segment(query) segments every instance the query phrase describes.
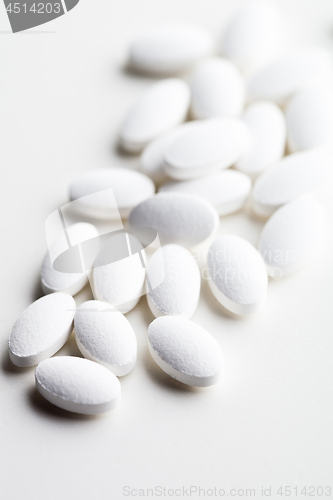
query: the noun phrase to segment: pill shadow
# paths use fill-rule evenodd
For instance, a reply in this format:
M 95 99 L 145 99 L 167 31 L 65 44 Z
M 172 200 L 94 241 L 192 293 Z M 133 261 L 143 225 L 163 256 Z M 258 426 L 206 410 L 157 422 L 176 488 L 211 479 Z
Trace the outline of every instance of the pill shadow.
M 156 363 L 153 359 L 147 347 L 147 349 L 144 355 L 144 368 L 146 372 L 155 383 L 169 391 L 181 393 L 186 393 L 190 394 L 193 393 L 197 394 L 205 390 L 205 388 L 195 387 L 184 384 L 174 379 L 165 373 Z
M 39 299 L 45 295 L 45 294 L 42 288 L 41 281 L 39 275 L 38 276 L 38 277 L 33 288 L 32 293 L 33 300 L 31 301 L 33 302 Z
M 139 163 L 140 153 L 128 151 L 124 149 L 121 145 L 119 138 L 120 137 L 116 137 L 111 139 L 110 148 L 110 150 L 120 157 L 130 159 L 136 159 Z
M 249 201 L 249 203 L 244 209 L 244 215 L 245 215 L 252 221 L 258 224 L 263 228 L 266 223 L 270 217 L 261 215 L 254 211 L 252 204 Z
M 122 73 L 127 76 L 135 78 L 140 78 L 144 80 L 147 80 L 148 83 L 154 83 L 155 81 L 159 81 L 162 78 L 167 78 L 164 73 L 158 74 L 151 72 L 138 69 L 140 68 L 135 67 L 132 65 L 127 61 L 124 63 L 119 67 L 121 72 Z
M 147 325 L 147 330 L 150 323 L 151 323 L 156 319 L 154 315 L 152 313 L 148 305 L 146 295 L 145 293 L 144 295 L 142 295 L 138 303 L 133 310 L 139 312 L 142 316 L 144 320 Z
M 76 413 L 68 412 L 64 410 L 53 405 L 41 396 L 35 387 L 31 387 L 28 392 L 28 403 L 30 407 L 41 415 L 55 420 L 82 421 L 95 421 L 103 418 L 103 414 L 97 415 L 85 415 Z
M 25 374 L 34 370 L 36 368 L 34 367 L 27 367 L 23 368 L 17 366 L 12 363 L 9 357 L 8 349 L 8 345 L 6 342 L 6 348 L 2 348 L 1 366 L 1 370 L 8 375 L 20 375 Z

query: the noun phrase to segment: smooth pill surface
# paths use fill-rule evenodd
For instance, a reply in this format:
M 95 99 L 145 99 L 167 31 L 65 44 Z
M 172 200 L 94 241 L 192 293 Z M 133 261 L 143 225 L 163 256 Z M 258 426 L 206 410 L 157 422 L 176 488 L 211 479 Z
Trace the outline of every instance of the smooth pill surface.
M 97 300 L 103 301 L 113 306 L 124 314 L 133 309 L 138 302 L 143 293 L 146 270 L 145 265 L 145 253 L 141 244 L 135 236 L 126 233 L 128 241 L 124 243 L 124 234 L 113 233 L 110 236 L 97 257 L 93 271 L 93 279 L 94 295 Z M 109 263 L 107 255 L 114 251 L 118 248 L 120 255 L 119 260 Z M 124 249 L 124 244 L 129 247 Z M 128 255 L 124 258 L 124 252 Z
M 131 44 L 129 50 L 129 61 L 130 65 L 141 71 L 158 74 L 174 74 L 186 70 L 199 60 L 212 52 L 213 48 L 213 39 L 209 32 L 199 27 L 188 25 L 166 25 L 147 29 L 144 34 L 134 39 Z
M 39 299 L 30 305 L 20 316 L 13 326 L 9 336 L 9 356 L 11 360 L 16 366 L 23 367 L 33 366 L 56 353 L 65 343 L 68 339 L 72 331 L 73 325 L 73 320 L 76 307 L 75 302 L 72 296 L 66 293 L 53 293 Z
M 266 300 L 268 279 L 264 262 L 258 251 L 246 240 L 238 236 L 231 234 L 227 234 L 217 239 L 211 246 L 207 255 L 207 262 L 209 277 L 209 284 L 212 291 L 217 300 L 227 309 L 235 314 L 242 315 L 252 314 L 258 311 L 263 305 Z
M 301 89 L 302 87 L 317 83 L 326 83 L 332 79 L 332 67 L 331 54 L 324 49 L 316 48 L 310 48 L 295 53 L 289 54 L 273 62 L 261 69 L 253 75 L 248 84 L 248 91 L 251 98 L 257 100 L 270 100 L 282 105 L 288 97 L 293 93 Z
M 192 321 L 179 317 L 171 316 L 159 317 L 151 323 L 148 330 L 148 342 L 149 350 L 153 358 L 163 371 L 172 377 L 181 382 L 188 385 L 202 387 L 213 385 L 220 380 L 223 364 L 223 358 L 221 348 L 214 338 L 204 329 Z
M 74 273 L 60 272 L 53 268 L 53 265 L 51 260 L 49 251 L 48 250 L 44 258 L 41 270 L 41 282 L 44 293 L 65 292 L 74 295 L 80 291 L 87 284 L 88 280 L 87 273 Z M 51 251 L 52 257 L 60 255 L 69 248 L 67 238 L 72 246 L 74 246 L 85 241 L 98 237 L 99 233 L 94 225 L 87 223 L 76 223 L 66 229 L 67 236 L 63 234 L 53 243 Z
M 113 373 L 99 364 L 86 359 L 69 356 L 60 356 L 43 361 L 37 366 L 35 374 L 36 386 L 40 394 L 47 400 L 54 405 L 65 410 L 76 413 L 85 414 L 96 414 L 105 412 L 114 409 L 120 401 L 121 395 L 121 389 L 119 381 Z
M 219 215 L 222 216 L 233 213 L 241 209 L 244 205 L 249 195 L 252 188 L 252 184 L 250 179 L 246 174 L 229 169 L 224 171 L 215 173 L 202 178 L 185 181 L 170 181 L 164 184 L 160 187 L 159 192 L 178 192 L 192 194 L 200 197 L 213 205 L 216 209 Z
M 279 12 L 275 3 L 268 0 L 248 2 L 235 14 L 227 26 L 223 37 L 221 41 L 220 49 L 221 53 L 240 66 L 242 69 L 247 70 L 260 64 L 275 55 L 279 47 L 280 35 L 280 21 Z
M 287 106 L 286 111 L 286 115 L 288 134 L 288 148 L 290 152 L 294 152 L 324 146 L 331 146 L 333 139 L 333 93 L 331 89 L 325 88 L 320 86 L 312 88 L 304 89 L 293 96 Z
M 245 152 L 250 143 L 250 136 L 248 128 L 244 122 L 237 118 L 230 118 L 224 117 L 198 121 L 187 124 L 183 131 L 171 144 L 166 150 L 164 156 L 166 173 L 169 177 L 180 180 L 190 179 L 207 175 L 218 170 L 227 168 L 234 164 Z
M 103 220 L 114 219 L 118 219 L 119 215 L 126 218 L 133 207 L 139 203 L 153 195 L 155 191 L 155 186 L 151 179 L 142 173 L 133 170 L 122 168 L 106 168 L 93 170 L 86 172 L 72 182 L 70 186 L 70 196 L 71 200 L 77 200 L 75 206 L 77 210 L 86 215 Z M 98 197 L 92 197 L 87 195 L 100 192 Z M 110 196 L 109 189 L 112 189 L 114 197 Z
M 269 216 L 277 209 L 281 206 L 305 194 L 315 194 L 323 188 L 332 176 L 333 164 L 333 160 L 326 154 L 319 150 L 311 150 L 292 154 L 282 159 L 273 167 L 259 177 L 254 185 L 252 196 L 252 205 L 255 212 L 260 215 L 265 216 Z
M 201 244 L 213 236 L 217 230 L 219 222 L 219 218 L 217 212 L 210 204 L 198 197 L 191 195 L 180 193 L 159 193 L 134 208 L 129 217 L 129 229 L 132 226 L 145 226 L 153 228 L 157 231 L 160 241 L 162 245 L 172 243 L 179 244 L 188 247 L 194 247 Z
M 199 64 L 192 75 L 190 81 L 190 86 L 192 95 L 191 108 L 191 114 L 193 118 L 202 119 L 224 116 L 238 116 L 241 112 L 244 105 L 245 93 L 245 86 L 243 78 L 239 71 L 231 62 L 226 59 L 216 57 L 212 57 Z
M 120 134 L 120 145 L 127 151 L 135 153 L 139 152 L 152 140 L 185 120 L 188 111 L 190 100 L 190 93 L 189 86 L 183 81 L 179 79 L 166 79 L 153 84 L 141 95 L 128 114 L 121 127 Z
M 131 325 L 124 315 L 111 306 L 102 301 L 92 300 L 83 303 L 77 310 L 74 321 L 75 337 L 78 347 L 84 357 L 101 364 L 108 368 L 117 376 L 123 376 L 129 373 L 135 366 L 137 355 L 137 342 L 135 334 Z
M 253 179 L 272 165 L 284 155 L 286 139 L 286 124 L 284 116 L 281 110 L 275 103 L 264 101 L 251 104 L 243 114 L 242 118 L 247 125 L 251 135 L 251 145 L 240 159 L 236 162 L 235 167 L 242 172 L 247 174 Z
M 165 168 L 164 153 L 167 148 L 181 131 L 182 130 L 182 126 L 173 129 L 160 136 L 148 143 L 142 152 L 140 158 L 141 171 L 146 175 L 150 177 L 156 185 L 159 185 L 167 180 L 167 177 L 164 170 Z
M 148 286 L 147 301 L 150 309 L 155 317 L 166 315 L 171 315 L 182 316 L 189 319 L 194 313 L 197 307 L 199 299 L 201 283 L 200 271 L 194 258 L 188 250 L 181 246 L 173 244 L 169 244 L 161 247 L 151 257 L 147 270 L 147 280 Z M 154 288 L 155 283 L 162 283 Z
M 266 264 L 269 276 L 278 279 L 281 277 L 292 273 L 299 269 L 304 263 L 308 261 L 320 242 L 324 225 L 324 212 L 323 205 L 317 200 L 310 197 L 303 197 L 285 205 L 278 209 L 267 222 L 262 231 L 259 244 L 259 250 Z

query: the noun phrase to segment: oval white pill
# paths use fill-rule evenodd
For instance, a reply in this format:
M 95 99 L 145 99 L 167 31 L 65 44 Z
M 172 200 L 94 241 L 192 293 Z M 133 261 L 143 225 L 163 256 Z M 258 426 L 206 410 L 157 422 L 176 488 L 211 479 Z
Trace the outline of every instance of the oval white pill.
M 135 307 L 143 293 L 146 270 L 145 265 L 145 253 L 139 240 L 133 235 L 126 233 L 127 244 L 124 238 L 124 233 L 115 233 L 108 238 L 97 257 L 93 271 L 93 279 L 94 297 L 98 300 L 106 302 L 113 306 L 121 312 L 125 314 Z M 109 263 L 108 256 L 111 252 L 116 253 L 118 249 L 120 255 L 119 260 Z M 137 249 L 132 255 L 132 248 Z M 124 252 L 128 255 L 124 259 Z M 124 249 L 124 244 L 129 247 Z
M 275 3 L 267 0 L 260 0 L 246 3 L 232 18 L 226 28 L 220 47 L 221 53 L 240 66 L 242 69 L 247 70 L 274 56 L 278 50 L 280 38 L 280 19 L 279 12 Z
M 207 255 L 207 261 L 209 276 L 209 284 L 212 291 L 217 300 L 227 309 L 235 314 L 242 315 L 252 314 L 258 311 L 263 305 L 266 299 L 268 279 L 264 262 L 258 251 L 247 241 L 240 237 L 232 234 L 226 234 L 216 240 L 211 246 Z
M 330 53 L 324 49 L 316 48 L 309 48 L 295 53 L 289 54 L 273 62 L 261 69 L 253 75 L 248 84 L 248 91 L 251 98 L 257 100 L 270 100 L 282 105 L 290 95 L 303 87 L 317 83 L 323 83 L 330 82 L 332 78 L 332 63 Z
M 145 175 L 139 172 L 133 170 L 122 168 L 106 168 L 93 170 L 86 172 L 72 182 L 70 186 L 70 196 L 71 200 L 76 200 L 75 208 L 85 215 L 104 220 L 115 219 L 122 217 L 126 218 L 133 207 L 142 201 L 153 195 L 155 191 L 154 183 Z M 98 197 L 87 196 L 97 192 L 101 192 Z M 112 189 L 114 197 L 110 197 L 109 189 Z
M 286 111 L 286 115 L 288 134 L 288 147 L 291 152 L 295 152 L 322 146 L 330 146 L 333 139 L 333 93 L 331 89 L 325 88 L 320 86 L 312 88 L 304 89 L 293 96 L 287 106 Z
M 218 170 L 228 168 L 234 163 L 243 155 L 250 143 L 250 137 L 248 127 L 244 122 L 237 118 L 233 118 L 223 117 L 193 122 L 185 126 L 182 133 L 177 137 L 166 150 L 164 157 L 166 174 L 172 178 L 180 180 L 190 179 L 203 176 Z
M 249 195 L 252 188 L 252 184 L 250 178 L 243 173 L 228 169 L 224 171 L 215 173 L 202 178 L 185 181 L 170 181 L 164 184 L 160 187 L 159 192 L 178 192 L 196 195 L 211 203 L 216 209 L 219 215 L 222 216 L 233 213 L 241 209 L 244 205 Z
M 142 152 L 140 158 L 140 163 L 142 172 L 151 178 L 157 186 L 168 179 L 164 171 L 165 162 L 164 161 L 164 153 L 167 148 L 181 131 L 182 127 L 180 126 L 167 132 L 148 143 Z
M 49 252 L 47 250 L 41 269 L 41 282 L 44 293 L 61 292 L 66 292 L 72 295 L 74 295 L 80 291 L 88 282 L 88 277 L 86 272 L 80 273 L 70 273 L 60 272 L 53 268 Z M 90 239 L 98 237 L 99 233 L 94 225 L 87 223 L 77 223 L 67 228 L 67 236 L 72 246 L 74 246 Z M 69 248 L 65 234 L 63 234 L 53 243 L 51 251 L 53 256 L 59 255 Z
M 132 226 L 145 226 L 154 228 L 158 233 L 159 238 L 162 245 L 170 243 L 180 244 L 186 247 L 194 247 L 201 244 L 213 236 L 217 230 L 219 223 L 219 218 L 217 212 L 211 205 L 200 198 L 195 196 L 181 193 L 159 193 L 134 208 L 129 217 L 129 229 Z
M 190 86 L 192 94 L 191 113 L 194 118 L 201 119 L 218 117 L 223 116 L 238 116 L 244 106 L 245 92 L 245 86 L 243 78 L 238 69 L 229 61 L 225 59 L 216 57 L 212 57 L 204 61 L 197 66 L 190 79 Z
M 259 250 L 266 264 L 269 276 L 278 279 L 283 276 L 290 274 L 299 269 L 309 259 L 321 240 L 324 222 L 324 210 L 322 205 L 318 200 L 307 197 L 302 197 L 283 206 L 277 210 L 267 222 L 262 231 L 259 244 Z
M 197 61 L 211 53 L 213 48 L 213 39 L 209 32 L 199 27 L 188 25 L 166 25 L 147 29 L 144 34 L 134 39 L 131 44 L 129 50 L 129 59 L 130 65 L 139 70 L 151 73 L 162 74 L 173 74 L 186 70 Z
M 72 331 L 73 325 L 73 320 L 76 307 L 75 302 L 72 296 L 66 293 L 53 293 L 39 299 L 30 305 L 20 316 L 13 326 L 9 336 L 9 356 L 11 360 L 16 366 L 23 367 L 33 366 L 56 353 L 67 341 Z
M 120 401 L 121 395 L 121 389 L 119 381 L 115 375 L 104 367 L 89 360 L 70 356 L 59 356 L 44 361 L 37 366 L 35 374 L 36 386 L 39 393 L 47 400 L 54 405 L 65 410 L 76 413 L 85 414 L 96 414 L 105 412 L 114 409 Z
M 147 282 L 148 286 L 147 301 L 150 308 L 155 317 L 166 315 L 171 315 L 182 316 L 189 319 L 194 313 L 198 304 L 200 292 L 201 282 L 200 272 L 197 264 L 191 253 L 183 247 L 175 244 L 170 244 L 161 247 L 151 257 L 147 271 Z M 155 287 L 155 283 L 162 283 Z
M 292 154 L 282 159 L 273 167 L 259 177 L 254 185 L 252 196 L 252 205 L 255 212 L 260 215 L 265 217 L 269 216 L 279 207 L 305 194 L 314 194 L 324 187 L 332 176 L 333 162 L 329 156 L 320 150 L 311 150 Z
M 247 108 L 242 118 L 249 128 L 251 136 L 251 144 L 243 156 L 236 162 L 235 167 L 242 172 L 248 174 L 252 179 L 272 165 L 284 155 L 286 139 L 286 124 L 284 116 L 281 110 L 276 104 L 265 101 L 254 103 Z
M 128 114 L 121 127 L 120 134 L 120 145 L 127 151 L 135 153 L 139 152 L 153 139 L 185 120 L 188 111 L 190 100 L 190 93 L 189 86 L 183 81 L 179 79 L 166 79 L 153 84 L 141 95 Z
M 135 334 L 131 325 L 124 315 L 111 306 L 102 301 L 92 300 L 83 303 L 77 310 L 74 321 L 75 337 L 78 347 L 84 357 L 97 362 L 108 368 L 117 376 L 123 376 L 129 373 L 135 366 L 137 355 L 137 342 Z
M 223 357 L 221 349 L 219 345 L 216 341 L 206 330 L 189 320 L 179 317 L 171 316 L 159 317 L 151 323 L 148 330 L 148 342 L 149 350 L 153 358 L 163 371 L 177 380 L 185 384 L 193 386 L 204 387 L 216 384 L 219 380 L 221 375 L 223 363 Z

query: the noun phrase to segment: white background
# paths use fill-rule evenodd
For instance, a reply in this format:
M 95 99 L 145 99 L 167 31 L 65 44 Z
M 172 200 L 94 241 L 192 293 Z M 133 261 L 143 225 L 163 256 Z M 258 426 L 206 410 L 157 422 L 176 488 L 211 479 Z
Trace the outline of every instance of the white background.
M 212 297 L 204 283 L 199 307 L 193 319 L 212 333 L 222 347 L 225 357 L 225 376 L 220 385 L 204 390 L 189 389 L 166 376 L 152 361 L 147 349 L 147 326 L 153 319 L 144 299 L 127 316 L 136 331 L 139 347 L 137 366 L 131 374 L 121 380 L 123 395 L 121 406 L 115 411 L 100 417 L 78 417 L 53 408 L 35 393 L 34 369 L 16 370 L 8 361 L 7 340 L 11 326 L 21 312 L 40 295 L 39 270 L 46 248 L 44 221 L 51 212 L 68 201 L 68 186 L 72 178 L 89 169 L 121 165 L 137 168 L 139 159 L 118 154 L 115 147 L 117 130 L 124 114 L 138 94 L 152 81 L 124 71 L 127 41 L 142 27 L 156 22 L 189 21 L 207 26 L 218 38 L 231 12 L 246 2 L 233 0 L 82 0 L 69 14 L 29 32 L 12 35 L 4 7 L 0 5 L 0 154 L 1 252 L 0 297 L 1 301 L 0 336 L 1 361 L 0 436 L 1 440 L 0 497 L 5 500 L 122 499 L 124 485 L 132 488 L 198 486 L 205 488 L 255 488 L 259 498 L 262 486 L 272 486 L 272 498 L 281 498 L 275 493 L 278 486 L 332 486 L 333 366 L 333 240 L 332 235 L 333 201 L 330 189 L 323 196 L 328 216 L 328 233 L 322 251 L 309 265 L 296 274 L 280 281 L 270 281 L 267 307 L 258 315 L 247 320 L 228 316 Z M 292 44 L 326 44 L 331 50 L 333 43 L 333 0 L 281 0 L 284 36 Z M 245 213 L 223 218 L 220 232 L 233 231 L 257 245 L 261 224 Z M 60 352 L 77 355 L 78 351 L 73 340 Z M 88 288 L 78 299 L 78 303 L 90 296 Z

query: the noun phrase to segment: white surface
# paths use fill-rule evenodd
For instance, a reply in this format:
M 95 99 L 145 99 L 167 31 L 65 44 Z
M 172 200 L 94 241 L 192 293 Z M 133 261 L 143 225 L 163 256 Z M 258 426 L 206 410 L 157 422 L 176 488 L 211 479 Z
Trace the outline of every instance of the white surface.
M 37 34 L 10 34 L 4 7 L 0 7 L 1 76 L 0 80 L 1 166 L 3 176 L 0 187 L 2 241 L 1 248 L 1 360 L 0 381 L 1 497 L 7 500 L 40 499 L 121 500 L 123 487 L 140 488 L 162 486 L 169 488 L 194 485 L 203 487 L 256 488 L 259 499 L 262 487 L 272 485 L 272 498 L 280 498 L 274 493 L 279 486 L 325 485 L 332 482 L 333 354 L 333 238 L 330 230 L 321 255 L 297 273 L 280 281 L 270 281 L 267 305 L 258 317 L 238 320 L 227 315 L 211 295 L 204 280 L 200 305 L 192 320 L 209 331 L 223 348 L 225 364 L 223 381 L 209 389 L 190 390 L 166 376 L 152 361 L 147 348 L 147 328 L 153 317 L 147 309 L 145 298 L 127 315 L 138 337 L 138 362 L 133 372 L 121 380 L 122 402 L 115 411 L 97 418 L 78 418 L 52 408 L 34 390 L 34 369 L 15 370 L 8 361 L 7 340 L 11 325 L 39 292 L 39 271 L 46 248 L 44 221 L 49 214 L 68 200 L 66 190 L 71 180 L 87 169 L 119 165 L 138 166 L 139 158 L 117 155 L 114 146 L 119 125 L 134 99 L 151 81 L 121 71 L 126 42 L 147 23 L 174 21 L 200 23 L 219 35 L 231 12 L 246 1 L 198 0 L 123 0 L 119 2 L 100 0 L 94 11 L 92 1 L 82 0 L 69 14 L 35 30 Z M 290 35 L 301 43 L 325 43 L 332 51 L 333 0 L 282 0 L 285 32 L 293 21 L 303 24 Z M 220 233 L 233 231 L 256 245 L 262 224 L 243 214 L 235 214 L 222 220 Z M 324 201 L 328 214 L 328 229 L 333 227 L 333 198 L 328 189 Z M 79 355 L 73 337 L 62 353 Z M 92 298 L 86 289 L 82 295 Z

